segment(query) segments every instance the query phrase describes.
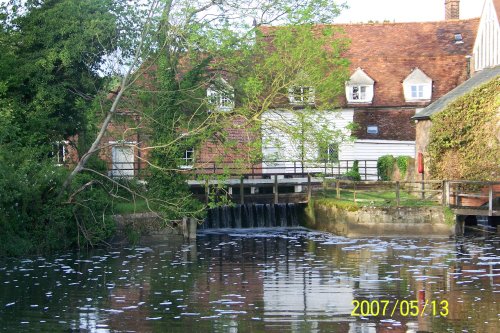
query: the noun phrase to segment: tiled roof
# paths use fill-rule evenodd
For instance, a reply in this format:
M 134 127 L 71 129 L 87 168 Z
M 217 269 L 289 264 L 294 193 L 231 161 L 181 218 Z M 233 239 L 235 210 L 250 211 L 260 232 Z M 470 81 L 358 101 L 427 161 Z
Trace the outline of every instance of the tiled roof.
M 419 120 L 423 120 L 428 119 L 434 114 L 444 110 L 449 103 L 473 90 L 475 88 L 495 78 L 500 76 L 500 66 L 497 66 L 493 68 L 488 68 L 481 71 L 477 73 L 468 80 L 449 92 L 441 98 L 425 108 L 415 115 L 412 119 Z
M 454 20 L 434 22 L 402 23 L 346 24 L 332 25 L 345 32 L 345 36 L 352 41 L 349 48 L 345 55 L 351 62 L 350 68 L 351 74 L 359 67 L 375 80 L 374 99 L 371 106 L 381 106 L 385 107 L 409 105 L 404 98 L 402 82 L 411 72 L 415 67 L 419 68 L 433 80 L 433 90 L 432 101 L 437 99 L 466 79 L 467 67 L 467 61 L 466 56 L 471 54 L 477 32 L 479 22 L 479 18 L 466 20 Z M 463 43 L 455 43 L 455 33 L 462 33 Z M 275 28 L 265 27 L 261 29 L 265 35 L 270 35 Z M 320 25 L 315 28 L 319 29 L 326 26 Z M 343 98 L 342 104 L 347 104 Z

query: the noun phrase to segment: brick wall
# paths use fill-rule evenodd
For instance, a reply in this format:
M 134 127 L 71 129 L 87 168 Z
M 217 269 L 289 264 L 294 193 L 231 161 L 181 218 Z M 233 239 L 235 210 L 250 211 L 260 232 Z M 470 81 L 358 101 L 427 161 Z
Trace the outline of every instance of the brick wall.
M 415 141 L 415 126 L 414 121 L 410 119 L 415 113 L 415 109 L 411 109 L 356 109 L 354 112 L 354 122 L 357 126 L 357 130 L 355 132 L 355 136 L 359 139 L 384 140 Z M 378 134 L 367 134 L 367 127 L 370 125 L 374 125 L 378 126 Z

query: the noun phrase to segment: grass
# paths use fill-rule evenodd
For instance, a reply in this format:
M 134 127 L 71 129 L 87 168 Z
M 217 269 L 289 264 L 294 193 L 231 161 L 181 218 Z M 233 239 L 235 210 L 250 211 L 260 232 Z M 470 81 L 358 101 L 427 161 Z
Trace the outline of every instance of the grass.
M 141 213 L 148 212 L 152 211 L 148 208 L 146 201 L 143 199 L 137 199 L 134 201 L 122 201 L 114 202 L 113 209 L 114 213 L 117 214 L 126 214 Z
M 326 191 L 326 192 L 321 200 L 326 199 L 326 201 L 333 200 L 339 203 L 349 203 L 359 206 L 393 207 L 397 206 L 396 197 L 396 193 L 393 191 L 356 191 L 356 203 L 354 203 L 354 192 L 351 190 L 340 190 L 340 199 L 337 199 L 335 191 Z M 400 207 L 436 206 L 440 204 L 435 201 L 429 200 L 424 200 L 405 191 L 400 191 Z

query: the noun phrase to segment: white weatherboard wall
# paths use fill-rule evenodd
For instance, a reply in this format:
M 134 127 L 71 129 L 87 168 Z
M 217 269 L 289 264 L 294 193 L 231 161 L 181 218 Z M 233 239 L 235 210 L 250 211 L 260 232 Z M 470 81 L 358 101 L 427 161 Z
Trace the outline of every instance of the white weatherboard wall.
M 485 3 L 480 21 L 479 27 L 475 42 L 473 54 L 474 56 L 474 62 L 475 70 L 478 71 L 488 67 L 492 67 L 500 65 L 500 26 L 496 11 L 492 0 L 486 0 Z
M 283 111 L 273 110 L 263 114 L 262 118 L 263 122 L 263 146 L 262 151 L 265 161 L 277 161 L 263 163 L 263 172 L 289 174 L 307 172 L 345 173 L 355 160 L 360 161 L 359 166 L 361 175 L 367 174 L 366 179 L 377 179 L 376 170 L 376 160 L 383 155 L 404 156 L 415 156 L 415 141 L 380 140 L 357 140 L 352 143 L 341 144 L 339 148 L 339 156 L 340 164 L 332 163 L 308 162 L 303 169 L 300 162 L 282 162 L 286 161 L 300 161 L 300 149 L 298 143 L 291 138 L 283 129 L 287 126 L 297 126 L 294 111 Z M 338 130 L 345 135 L 349 135 L 348 125 L 353 122 L 353 109 L 345 109 L 341 111 L 323 112 L 322 122 L 317 122 L 316 127 L 329 126 L 329 128 Z M 311 142 L 306 147 L 306 160 L 313 161 L 318 159 L 319 149 Z

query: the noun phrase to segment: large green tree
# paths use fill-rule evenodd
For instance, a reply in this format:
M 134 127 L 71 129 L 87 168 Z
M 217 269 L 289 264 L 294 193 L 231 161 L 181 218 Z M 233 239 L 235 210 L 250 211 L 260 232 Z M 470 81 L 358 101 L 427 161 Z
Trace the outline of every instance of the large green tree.
M 84 0 L 80 1 L 62 0 L 28 1 L 14 0 L 2 3 L 0 14 L 0 114 L 0 234 L 0 253 L 20 253 L 69 246 L 80 241 L 92 244 L 108 236 L 111 224 L 101 217 L 106 208 L 106 202 L 102 188 L 93 178 L 83 174 L 76 180 L 68 195 L 58 199 L 58 194 L 68 171 L 56 165 L 51 156 L 54 144 L 75 134 L 83 138 L 87 127 L 88 112 L 94 103 L 94 98 L 106 85 L 107 81 L 103 75 L 103 65 L 108 57 L 120 51 L 129 39 L 119 33 L 125 26 L 127 17 L 131 12 L 127 1 L 111 0 Z M 88 191 L 78 191 L 82 186 Z M 135 36 L 132 30 L 131 39 Z

